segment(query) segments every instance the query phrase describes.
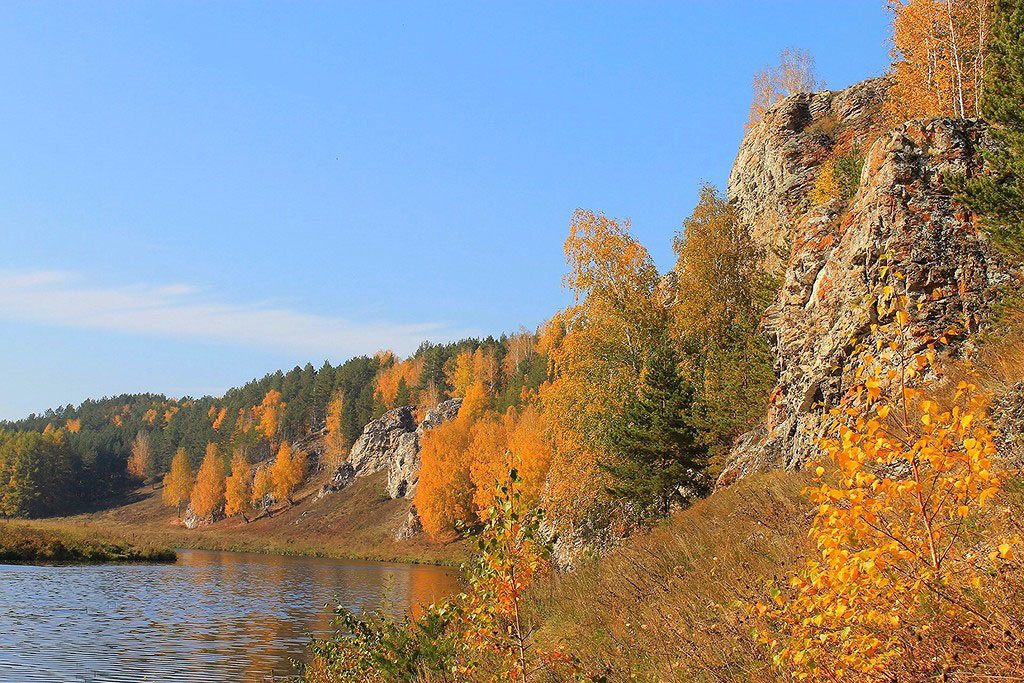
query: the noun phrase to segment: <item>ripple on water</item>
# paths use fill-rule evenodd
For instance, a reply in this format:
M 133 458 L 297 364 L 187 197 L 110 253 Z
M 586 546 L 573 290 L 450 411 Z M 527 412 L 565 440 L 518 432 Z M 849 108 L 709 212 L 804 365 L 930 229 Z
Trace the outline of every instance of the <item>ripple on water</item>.
M 338 600 L 352 609 L 374 609 L 387 592 L 395 614 L 414 604 L 423 604 L 456 590 L 456 579 L 450 571 L 434 567 L 203 551 L 181 551 L 175 565 L 109 565 L 68 567 L 0 566 L 0 681 L 204 681 L 261 681 L 293 672 L 291 658 L 300 657 L 310 634 L 323 635 L 329 632 L 331 614 L 323 605 Z

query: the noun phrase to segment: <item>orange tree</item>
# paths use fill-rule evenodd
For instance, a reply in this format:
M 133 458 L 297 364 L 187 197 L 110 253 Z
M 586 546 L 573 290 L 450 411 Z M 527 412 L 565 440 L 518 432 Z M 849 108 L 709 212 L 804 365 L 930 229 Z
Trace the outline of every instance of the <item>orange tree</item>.
M 204 519 L 210 517 L 225 503 L 225 464 L 218 452 L 216 444 L 208 442 L 205 455 L 197 474 L 190 500 L 193 511 L 199 518 Z
M 983 399 L 970 381 L 959 382 L 945 406 L 929 397 L 937 394 L 935 344 L 914 334 L 905 298 L 886 285 L 877 300 L 879 319 L 889 322 L 874 326 L 875 348 L 862 348 L 853 384 L 832 417 L 820 446 L 822 461 L 815 468 L 817 481 L 807 492 L 818 508 L 810 533 L 819 551 L 784 587 L 770 588 L 771 601 L 752 606 L 766 624 L 754 636 L 774 650 L 774 663 L 798 680 L 890 680 L 897 658 L 909 654 L 907 636 L 918 639 L 940 619 L 1006 634 L 1012 625 L 978 598 L 980 590 L 998 564 L 1013 558 L 1013 540 L 992 540 L 984 522 L 1001 487 L 992 433 L 985 425 Z
M 536 506 L 540 501 L 551 457 L 551 450 L 548 442 L 542 414 L 533 403 L 528 403 L 519 409 L 509 408 L 502 416 L 478 422 L 473 428 L 468 457 L 473 488 L 474 505 L 479 519 L 486 519 L 487 511 L 493 501 L 496 481 L 502 481 L 512 468 L 519 472 L 519 488 L 526 505 Z
M 152 448 L 150 439 L 148 433 L 140 429 L 132 443 L 130 455 L 126 464 L 126 472 L 134 479 L 138 481 L 145 481 L 152 459 Z
M 344 398 L 343 393 L 339 391 L 334 394 L 327 406 L 325 420 L 326 434 L 324 442 L 324 460 L 328 469 L 332 471 L 340 465 L 346 456 L 350 446 L 345 435 L 342 422 L 342 416 L 344 405 Z
M 293 449 L 287 442 L 283 442 L 280 446 L 274 463 L 270 469 L 273 486 L 274 497 L 279 501 L 286 501 L 292 505 L 292 493 L 302 482 L 306 473 L 306 453 L 300 449 Z
M 237 449 L 234 454 L 231 463 L 231 474 L 225 479 L 225 515 L 229 517 L 239 513 L 243 515 L 250 509 L 252 494 L 252 468 L 241 449 Z
M 170 471 L 163 477 L 163 489 L 162 496 L 165 503 L 176 508 L 179 518 L 181 514 L 181 504 L 188 499 L 193 485 L 193 475 L 186 452 L 184 448 L 178 448 L 172 460 Z
M 552 512 L 551 526 L 568 538 L 582 538 L 606 532 L 618 512 L 606 493 L 607 478 L 597 465 L 614 457 L 608 450 L 608 436 L 611 424 L 622 414 L 623 406 L 638 392 L 645 359 L 653 343 L 662 336 L 668 324 L 668 314 L 658 293 L 660 276 L 647 250 L 629 234 L 630 221 L 610 219 L 601 213 L 576 210 L 564 248 L 569 270 L 564 283 L 574 292 L 575 304 L 557 314 L 546 326 L 540 344 L 549 353 L 551 380 L 540 388 L 539 397 L 553 449 L 546 491 Z
M 280 426 L 281 417 L 284 411 L 285 405 L 282 401 L 282 397 L 281 392 L 271 389 L 267 393 L 259 406 L 254 407 L 254 411 L 258 411 L 259 419 L 259 429 L 267 439 L 274 439 Z
M 893 63 L 889 80 L 891 85 L 886 108 L 895 124 L 909 119 L 939 116 L 951 116 L 963 118 L 980 116 L 991 20 L 990 0 L 887 0 L 893 15 L 892 25 Z
M 467 447 L 467 460 L 470 464 L 470 477 L 473 489 L 473 504 L 476 513 L 481 519 L 491 504 L 494 493 L 494 483 L 501 480 L 515 464 L 508 447 L 509 432 L 514 424 L 514 409 L 510 409 L 504 416 L 493 415 L 474 424 L 471 431 L 471 437 Z
M 251 501 L 253 505 L 259 507 L 262 511 L 267 509 L 268 496 L 273 494 L 274 486 L 272 472 L 273 466 L 264 466 L 254 470 L 251 495 Z
M 469 524 L 474 520 L 473 507 L 473 487 L 471 477 L 471 464 L 468 459 L 468 449 L 472 436 L 472 417 L 464 412 L 464 407 L 455 419 L 440 425 L 424 434 L 421 444 L 421 457 L 420 478 L 413 501 L 419 514 L 425 531 L 435 540 L 450 540 L 454 538 L 457 524 Z

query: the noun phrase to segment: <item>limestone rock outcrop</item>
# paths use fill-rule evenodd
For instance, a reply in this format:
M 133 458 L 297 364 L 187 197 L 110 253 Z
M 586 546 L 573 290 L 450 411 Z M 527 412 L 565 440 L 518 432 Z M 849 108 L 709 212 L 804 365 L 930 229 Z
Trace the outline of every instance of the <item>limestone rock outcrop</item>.
M 462 403 L 462 398 L 454 398 L 443 402 L 427 412 L 421 422 L 413 432 L 402 435 L 389 461 L 387 490 L 391 498 L 413 498 L 418 481 L 421 462 L 419 457 L 420 439 L 426 431 L 454 418 L 458 413 Z
M 393 537 L 399 541 L 408 539 L 422 532 L 423 530 L 422 524 L 415 505 L 411 505 L 406 520 L 400 526 Z
M 767 421 L 738 440 L 719 486 L 752 472 L 777 467 L 799 467 L 817 440 L 824 412 L 837 403 L 850 382 L 851 338 L 868 339 L 872 312 L 865 300 L 881 283 L 880 266 L 885 262 L 907 278 L 910 306 L 923 333 L 938 334 L 952 325 L 969 333 L 980 328 L 998 287 L 1016 277 L 973 224 L 972 216 L 952 198 L 944 180 L 952 174 L 975 174 L 981 167 L 980 149 L 985 143 L 986 127 L 979 121 L 947 119 L 912 121 L 878 135 L 876 118 L 870 112 L 883 82 L 873 80 L 842 92 L 795 96 L 782 101 L 746 138 L 729 180 L 729 197 L 756 229 L 757 238 L 772 248 L 785 248 L 783 285 L 763 322 L 772 347 L 778 384 L 771 398 Z M 837 133 L 869 141 L 859 187 L 853 199 L 811 207 L 808 194 L 830 143 L 812 130 L 824 115 Z M 953 354 L 969 335 L 953 342 Z
M 413 406 L 403 406 L 389 411 L 379 418 L 367 424 L 351 449 L 348 458 L 336 469 L 328 483 L 321 488 L 318 498 L 347 486 L 354 478 L 369 475 L 384 469 L 388 470 L 387 490 L 391 498 L 412 498 L 419 478 L 420 461 L 419 457 L 420 439 L 426 431 L 456 416 L 462 402 L 462 398 L 454 398 L 443 402 L 427 412 L 422 421 L 417 425 Z
M 397 448 L 403 435 L 415 430 L 416 426 L 413 406 L 402 406 L 387 412 L 379 418 L 367 424 L 351 448 L 347 461 L 358 474 L 363 475 L 374 473 L 388 466 L 391 456 Z
M 201 526 L 209 525 L 224 518 L 224 510 L 223 506 L 218 507 L 210 516 L 203 518 L 198 516 L 190 503 L 187 508 L 182 519 L 183 525 L 189 529 L 195 529 Z
M 810 193 L 821 165 L 839 144 L 851 148 L 855 143 L 865 147 L 886 128 L 882 115 L 882 107 L 887 89 L 885 79 L 869 79 L 843 90 L 799 94 L 783 99 L 771 108 L 743 139 L 728 179 L 727 196 L 739 212 L 741 220 L 750 226 L 754 238 L 767 247 L 774 258 L 784 260 L 789 249 L 797 219 L 808 207 Z

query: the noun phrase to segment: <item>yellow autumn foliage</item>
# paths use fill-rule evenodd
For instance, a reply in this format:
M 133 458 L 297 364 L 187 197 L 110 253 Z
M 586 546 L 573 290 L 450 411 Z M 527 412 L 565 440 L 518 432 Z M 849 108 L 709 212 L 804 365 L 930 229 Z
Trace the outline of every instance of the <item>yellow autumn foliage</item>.
M 162 496 L 165 503 L 178 509 L 179 515 L 181 504 L 188 499 L 193 485 L 193 476 L 186 452 L 184 448 L 178 448 L 172 460 L 170 471 L 163 477 L 163 489 Z
M 944 406 L 927 396 L 937 390 L 935 343 L 923 344 L 915 334 L 907 308 L 908 300 L 887 285 L 877 297 L 878 316 L 886 323 L 876 327 L 876 345 L 862 349 L 856 379 L 841 405 L 832 411 L 828 431 L 820 443 L 821 461 L 815 468 L 817 483 L 806 491 L 818 508 L 810 533 L 819 551 L 785 586 L 770 589 L 771 601 L 753 607 L 769 626 L 758 633 L 759 640 L 774 651 L 774 663 L 797 680 L 873 680 L 889 671 L 894 659 L 909 654 L 905 633 L 926 633 L 937 612 L 964 624 L 974 623 L 1003 630 L 998 618 L 979 603 L 977 590 L 999 570 L 999 563 L 1011 557 L 1015 540 L 991 540 L 982 532 L 1002 485 L 992 433 L 986 425 L 985 401 L 971 381 L 960 381 Z
M 209 518 L 218 508 L 224 504 L 225 486 L 225 464 L 218 452 L 216 444 L 208 443 L 205 455 L 197 474 L 195 484 L 191 493 L 191 504 L 193 512 L 201 519 Z
M 911 119 L 950 116 L 964 118 L 980 116 L 991 9 L 989 0 L 889 0 L 888 5 L 892 13 L 892 53 L 893 59 L 886 110 L 894 124 Z
M 273 483 L 273 490 L 275 498 L 279 501 L 285 501 L 292 502 L 292 494 L 305 477 L 306 463 L 306 453 L 299 449 L 292 449 L 288 443 L 284 441 L 279 448 L 276 459 L 270 470 Z
M 251 508 L 252 488 L 252 469 L 242 450 L 237 450 L 233 456 L 231 464 L 231 473 L 225 480 L 225 515 L 229 517 L 238 514 L 243 514 Z

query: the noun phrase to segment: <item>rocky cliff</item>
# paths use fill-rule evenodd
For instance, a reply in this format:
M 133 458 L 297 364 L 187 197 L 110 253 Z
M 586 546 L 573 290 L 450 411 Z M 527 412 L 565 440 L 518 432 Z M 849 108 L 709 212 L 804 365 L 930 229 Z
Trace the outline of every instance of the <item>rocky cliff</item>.
M 741 219 L 751 227 L 753 236 L 766 246 L 773 257 L 772 267 L 783 265 L 790 251 L 798 220 L 808 210 L 811 192 L 823 163 L 839 148 L 865 147 L 885 129 L 881 110 L 887 88 L 884 79 L 871 79 L 844 90 L 797 94 L 780 101 L 744 136 L 728 180 L 727 197 L 739 211 Z
M 417 425 L 413 406 L 403 406 L 389 411 L 379 418 L 367 424 L 354 444 L 346 461 L 341 464 L 321 490 L 318 497 L 345 487 L 356 477 L 369 475 L 384 469 L 388 471 L 387 492 L 392 499 L 413 497 L 419 477 L 420 461 L 419 457 L 420 439 L 426 431 L 454 418 L 458 413 L 462 399 L 454 398 L 441 403 L 427 412 Z
M 974 174 L 981 168 L 980 149 L 985 141 L 985 126 L 980 121 L 945 119 L 914 121 L 886 131 L 878 114 L 886 83 L 873 79 L 841 91 L 798 95 L 782 100 L 745 137 L 730 177 L 727 195 L 753 227 L 758 240 L 773 249 L 783 275 L 783 284 L 764 321 L 773 351 L 778 384 L 771 398 L 767 421 L 738 440 L 720 486 L 752 472 L 775 467 L 799 467 L 818 437 L 823 412 L 835 405 L 847 386 L 851 338 L 869 336 L 871 322 L 865 299 L 881 282 L 879 267 L 885 255 L 891 267 L 907 276 L 912 310 L 920 305 L 919 322 L 923 332 L 938 333 L 952 325 L 970 333 L 979 329 L 999 286 L 1015 278 L 973 223 L 972 216 L 952 199 L 944 181 L 951 174 Z M 812 189 L 823 165 L 839 149 L 864 149 L 863 168 L 853 197 L 812 206 Z M 953 342 L 952 353 L 970 338 L 968 334 Z
M 393 499 L 402 497 L 413 498 L 418 482 L 421 463 L 419 456 L 420 440 L 425 432 L 447 421 L 456 418 L 462 403 L 462 398 L 454 398 L 443 402 L 427 412 L 414 431 L 403 435 L 397 447 L 390 457 L 388 465 L 388 480 L 387 487 L 389 495 Z

